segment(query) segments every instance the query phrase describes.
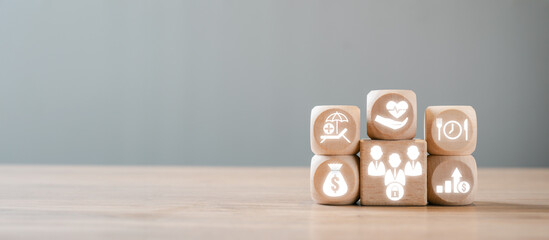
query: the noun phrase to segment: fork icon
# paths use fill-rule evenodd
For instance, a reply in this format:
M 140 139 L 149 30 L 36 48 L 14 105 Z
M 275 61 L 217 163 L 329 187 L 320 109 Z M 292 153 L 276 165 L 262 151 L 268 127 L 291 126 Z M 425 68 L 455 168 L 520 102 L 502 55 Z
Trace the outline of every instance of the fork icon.
M 438 129 L 438 139 L 439 141 L 442 139 L 440 139 L 442 123 L 443 122 L 442 118 L 436 118 L 436 126 Z

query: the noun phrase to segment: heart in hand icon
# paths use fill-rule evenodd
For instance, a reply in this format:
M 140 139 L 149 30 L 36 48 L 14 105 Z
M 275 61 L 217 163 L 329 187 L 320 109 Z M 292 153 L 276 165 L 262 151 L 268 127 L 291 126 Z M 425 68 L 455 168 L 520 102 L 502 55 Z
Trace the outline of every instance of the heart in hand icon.
M 408 109 L 408 105 L 405 101 L 401 101 L 397 103 L 394 101 L 389 101 L 386 106 L 386 108 L 391 115 L 396 118 L 400 118 L 406 111 Z

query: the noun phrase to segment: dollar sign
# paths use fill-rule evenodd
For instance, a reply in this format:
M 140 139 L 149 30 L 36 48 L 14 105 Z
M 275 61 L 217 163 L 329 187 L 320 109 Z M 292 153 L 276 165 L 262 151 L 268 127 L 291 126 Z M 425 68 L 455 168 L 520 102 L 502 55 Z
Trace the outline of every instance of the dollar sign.
M 339 182 L 339 178 L 335 175 L 334 175 L 331 180 L 332 185 L 331 188 L 334 192 L 334 193 L 338 191 L 339 187 L 338 180 Z
M 470 190 L 470 186 L 469 183 L 465 182 L 461 182 L 458 186 L 460 192 L 462 193 L 466 193 Z

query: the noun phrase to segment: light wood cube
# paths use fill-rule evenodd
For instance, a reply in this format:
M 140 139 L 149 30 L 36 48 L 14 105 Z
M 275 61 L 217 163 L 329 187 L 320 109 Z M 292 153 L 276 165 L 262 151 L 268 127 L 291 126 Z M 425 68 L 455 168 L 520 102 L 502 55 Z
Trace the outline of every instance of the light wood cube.
M 359 183 L 359 158 L 355 155 L 339 155 L 335 156 L 315 155 L 312 159 L 311 163 L 310 182 L 310 189 L 312 198 L 316 203 L 332 205 L 347 205 L 356 203 L 358 199 Z
M 418 139 L 412 140 L 385 141 L 381 140 L 370 140 L 364 139 L 360 141 L 360 198 L 361 205 L 427 205 L 427 181 L 426 142 Z
M 428 153 L 436 155 L 469 155 L 473 153 L 476 147 L 477 139 L 477 120 L 476 113 L 473 107 L 469 106 L 430 106 L 425 111 L 425 138 L 428 144 Z
M 323 155 L 344 155 L 355 154 L 359 151 L 360 129 L 360 109 L 356 106 L 332 105 L 334 106 L 317 106 L 313 108 L 311 112 L 310 135 L 311 148 L 313 153 Z
M 465 156 L 445 156 L 429 155 L 427 160 L 428 164 L 428 200 L 430 204 L 445 205 L 467 205 L 473 203 L 477 189 L 477 169 L 476 162 L 473 156 L 469 155 Z
M 416 136 L 417 124 L 417 105 L 416 94 L 410 90 L 375 90 L 369 92 L 367 96 L 367 134 L 371 139 L 392 140 L 399 140 L 412 139 Z

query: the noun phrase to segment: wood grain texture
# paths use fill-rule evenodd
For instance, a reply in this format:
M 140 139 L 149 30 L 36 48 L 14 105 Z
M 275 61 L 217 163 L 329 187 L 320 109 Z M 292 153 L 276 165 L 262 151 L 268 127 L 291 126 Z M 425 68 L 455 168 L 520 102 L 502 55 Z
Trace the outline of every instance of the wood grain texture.
M 389 207 L 329 206 L 314 204 L 309 194 L 309 168 L 244 168 L 180 167 L 115 167 L 67 166 L 0 166 L 0 239 L 157 239 L 162 238 L 185 239 L 211 239 L 215 238 L 232 239 L 293 239 L 386 238 L 427 239 L 439 237 L 446 239 L 534 239 L 549 238 L 549 169 L 479 169 L 479 186 L 475 204 L 461 207 L 426 206 L 418 207 Z
M 360 179 L 360 193 L 361 205 L 413 205 L 418 206 L 427 204 L 427 159 L 426 144 L 425 140 L 418 139 L 410 140 L 376 140 L 362 139 L 360 142 Z M 400 197 L 391 198 L 391 189 L 396 186 L 401 188 L 396 195 Z M 385 170 L 380 173 L 375 168 L 374 161 L 378 162 L 378 169 Z M 379 151 L 382 155 L 376 156 L 375 147 L 378 147 Z M 391 166 L 391 160 L 398 160 L 398 164 Z M 374 157 L 380 157 L 376 161 Z
M 372 90 L 367 95 L 366 103 L 367 111 L 366 116 L 367 134 L 371 139 L 380 140 L 408 140 L 412 139 L 416 136 L 417 126 L 417 98 L 415 93 L 411 90 L 406 90 L 386 89 L 384 90 Z M 391 122 L 386 122 L 382 124 L 375 119 L 379 117 Z M 407 107 L 403 109 L 400 107 Z
M 360 131 L 360 107 L 349 105 L 324 105 L 322 106 L 316 106 L 311 110 L 310 129 L 310 143 L 312 152 L 319 155 L 352 155 L 358 153 L 359 149 Z
M 477 190 L 478 175 L 476 161 L 472 155 L 462 156 L 447 156 L 429 155 L 427 161 L 428 165 L 427 180 L 428 200 L 430 204 L 443 205 L 467 205 L 473 203 L 474 201 Z M 455 172 L 460 180 L 454 182 L 453 175 Z M 441 189 L 437 192 L 437 186 Z M 460 172 L 458 175 L 456 171 Z
M 314 155 L 311 161 L 310 186 L 311 197 L 315 203 L 331 205 L 344 205 L 355 204 L 359 198 L 359 188 L 360 184 L 359 173 L 359 158 L 355 155 L 342 155 L 334 156 Z M 341 168 L 335 173 L 330 166 L 333 164 L 341 164 Z M 334 184 L 333 180 L 337 185 L 337 190 L 340 191 L 341 195 L 337 196 L 326 194 L 335 193 L 336 188 Z M 331 179 L 334 174 L 337 178 L 337 180 Z M 327 186 L 327 192 L 323 187 Z M 345 189 L 341 187 L 345 185 Z
M 470 155 L 475 151 L 477 143 L 477 118 L 475 109 L 471 106 L 430 106 L 425 109 L 425 139 L 427 143 L 429 153 L 435 155 Z

